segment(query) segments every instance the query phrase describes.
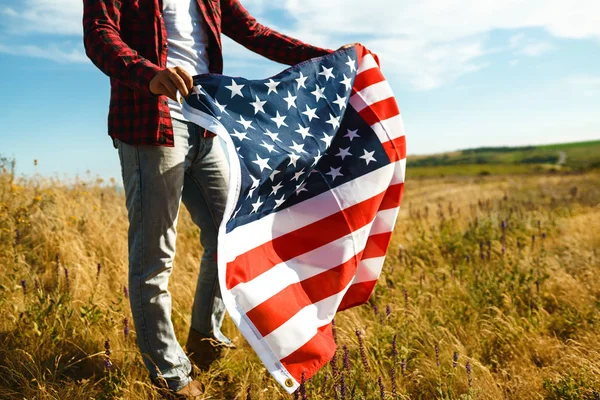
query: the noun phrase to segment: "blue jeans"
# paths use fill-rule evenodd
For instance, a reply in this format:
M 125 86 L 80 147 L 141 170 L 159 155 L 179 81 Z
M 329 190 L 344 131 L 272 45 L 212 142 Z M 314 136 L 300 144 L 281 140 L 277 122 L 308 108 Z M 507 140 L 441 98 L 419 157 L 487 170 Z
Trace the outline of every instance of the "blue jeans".
M 204 138 L 202 129 L 191 123 L 173 119 L 175 147 L 167 147 L 147 145 L 130 145 L 116 140 L 120 159 L 129 220 L 128 244 L 129 248 L 129 288 L 131 309 L 137 335 L 137 342 L 144 360 L 152 378 L 163 377 L 171 389 L 177 391 L 190 382 L 191 364 L 175 335 L 171 318 L 171 296 L 168 290 L 168 280 L 172 271 L 175 252 L 177 218 L 182 199 L 196 225 L 200 228 L 200 242 L 204 249 L 192 311 L 191 325 L 193 329 L 205 336 L 224 343 L 231 343 L 221 331 L 225 310 L 219 287 L 216 257 L 218 229 L 221 222 L 226 202 L 228 179 L 228 164 L 223 150 L 217 138 Z

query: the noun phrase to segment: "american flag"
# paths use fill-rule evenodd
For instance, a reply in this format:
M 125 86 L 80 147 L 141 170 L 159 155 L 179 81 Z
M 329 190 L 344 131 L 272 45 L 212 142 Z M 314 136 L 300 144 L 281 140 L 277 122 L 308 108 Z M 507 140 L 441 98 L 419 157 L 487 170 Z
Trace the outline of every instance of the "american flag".
M 226 210 L 219 234 L 218 262 L 221 291 L 229 314 L 274 378 L 291 394 L 299 387 L 303 373 L 307 380 L 333 357 L 336 346 L 331 333 L 335 312 L 367 302 L 380 274 L 397 216 L 403 191 L 406 152 L 403 123 L 390 87 L 381 73 L 377 57 L 360 44 L 296 65 L 266 80 L 249 80 L 218 75 L 200 75 L 194 78 L 194 94 L 188 96 L 183 106 L 185 118 L 216 133 L 225 142 L 230 163 L 230 185 Z

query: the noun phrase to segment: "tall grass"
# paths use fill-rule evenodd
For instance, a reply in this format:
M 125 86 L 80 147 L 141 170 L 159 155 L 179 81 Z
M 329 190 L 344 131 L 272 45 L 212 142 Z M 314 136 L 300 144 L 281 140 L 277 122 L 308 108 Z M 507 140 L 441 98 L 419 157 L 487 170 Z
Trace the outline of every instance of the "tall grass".
M 369 304 L 338 314 L 334 323 L 338 352 L 330 364 L 309 381 L 291 398 L 326 399 L 600 399 L 600 280 L 599 267 L 600 229 L 600 176 L 592 174 L 566 176 L 535 176 L 438 179 L 408 181 L 402 209 L 379 284 Z M 123 197 L 113 182 L 79 180 L 69 184 L 39 176 L 19 180 L 5 159 L 0 168 L 0 331 L 0 399 L 158 399 L 161 395 L 152 387 L 137 350 L 127 296 L 127 221 Z M 276 399 L 288 397 L 267 372 L 231 322 L 226 319 L 225 332 L 239 345 L 200 377 L 213 399 Z M 173 320 L 180 342 L 185 342 L 201 252 L 197 229 L 186 212 L 180 214 L 178 250 L 170 286 L 173 296 Z

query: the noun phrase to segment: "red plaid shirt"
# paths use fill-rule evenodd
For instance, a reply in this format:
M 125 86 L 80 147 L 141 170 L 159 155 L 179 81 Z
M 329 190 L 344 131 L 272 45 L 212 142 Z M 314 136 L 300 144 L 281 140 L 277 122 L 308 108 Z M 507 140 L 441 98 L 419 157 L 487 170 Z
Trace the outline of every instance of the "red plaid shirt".
M 84 43 L 87 55 L 98 68 L 111 78 L 111 95 L 108 120 L 108 132 L 110 136 L 130 144 L 145 144 L 174 146 L 170 114 L 166 96 L 156 96 L 149 91 L 149 81 L 160 71 L 166 68 L 168 44 L 162 14 L 162 0 L 84 0 L 83 26 L 84 30 Z M 221 42 L 221 32 L 249 49 L 270 59 L 284 64 L 293 65 L 310 58 L 324 55 L 331 51 L 308 45 L 272 30 L 258 23 L 237 0 L 196 0 L 207 23 L 209 43 L 207 51 L 210 73 L 222 73 L 223 65 Z

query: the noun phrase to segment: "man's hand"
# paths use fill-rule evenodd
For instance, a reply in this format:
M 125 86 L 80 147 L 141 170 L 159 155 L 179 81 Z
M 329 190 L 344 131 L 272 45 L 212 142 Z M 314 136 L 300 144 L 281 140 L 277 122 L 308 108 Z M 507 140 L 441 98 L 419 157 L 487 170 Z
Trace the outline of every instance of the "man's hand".
M 346 44 L 340 47 L 338 50 L 340 50 L 352 47 L 359 44 L 360 43 L 348 43 L 350 44 Z
M 152 93 L 156 95 L 165 95 L 175 101 L 178 102 L 176 94 L 178 89 L 183 97 L 189 95 L 189 91 L 193 86 L 193 80 L 190 74 L 185 71 L 182 67 L 177 66 L 173 68 L 167 68 L 156 74 L 152 80 L 150 81 L 149 88 Z

